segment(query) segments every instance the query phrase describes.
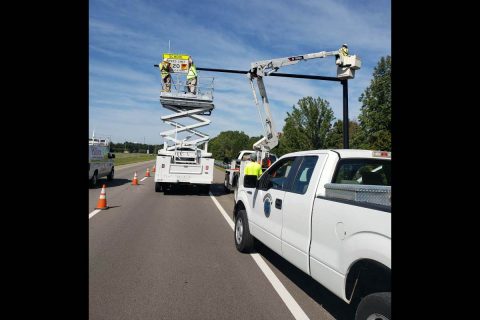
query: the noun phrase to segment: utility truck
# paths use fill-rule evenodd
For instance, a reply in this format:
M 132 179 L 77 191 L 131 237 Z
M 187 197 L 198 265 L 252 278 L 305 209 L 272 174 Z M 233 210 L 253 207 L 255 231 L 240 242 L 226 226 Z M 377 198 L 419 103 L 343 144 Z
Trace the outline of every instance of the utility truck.
M 214 160 L 208 150 L 209 136 L 197 129 L 203 126 L 209 125 L 211 121 L 205 117 L 210 115 L 214 108 L 213 97 L 214 77 L 198 77 L 194 93 L 189 92 L 186 79 L 181 79 L 180 75 L 187 72 L 188 55 L 174 54 L 163 54 L 165 59 L 171 60 L 172 64 L 185 67 L 172 70 L 173 75 L 171 91 L 161 91 L 160 96 L 161 106 L 175 113 L 166 116 L 162 116 L 161 120 L 175 128 L 159 133 L 164 139 L 164 147 L 158 151 L 156 162 L 155 183 L 155 191 L 160 192 L 171 188 L 176 185 L 188 185 L 200 187 L 203 192 L 208 192 L 213 180 Z M 181 118 L 188 118 L 197 123 L 191 124 L 179 123 Z
M 316 150 L 296 152 L 284 155 L 260 177 L 242 175 L 244 164 L 240 167 L 239 186 L 235 195 L 234 218 L 235 223 L 234 238 L 236 248 L 241 252 L 253 251 L 256 240 L 261 242 L 317 281 L 347 303 L 356 305 L 356 319 L 390 319 L 391 280 L 391 156 L 389 152 L 344 149 L 340 150 Z
M 230 167 L 225 170 L 224 187 L 226 192 L 234 191 L 237 186 L 238 179 L 240 170 L 240 166 L 242 162 L 250 160 L 250 155 L 257 152 L 254 150 L 241 150 L 235 159 L 230 162 Z M 262 165 L 262 169 L 265 170 L 273 163 L 277 160 L 277 155 L 269 153 L 264 159 L 263 158 L 261 163 Z
M 90 183 L 93 187 L 97 186 L 98 178 L 106 176 L 108 182 L 114 178 L 114 161 L 115 155 L 110 152 L 110 142 L 108 138 L 96 138 L 93 136 L 89 140 L 89 177 Z

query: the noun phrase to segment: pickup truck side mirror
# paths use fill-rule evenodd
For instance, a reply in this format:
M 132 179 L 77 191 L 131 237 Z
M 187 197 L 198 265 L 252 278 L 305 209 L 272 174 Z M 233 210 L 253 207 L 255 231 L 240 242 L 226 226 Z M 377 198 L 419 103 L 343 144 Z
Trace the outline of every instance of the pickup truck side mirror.
M 256 175 L 245 175 L 244 178 L 244 187 L 247 188 L 256 188 L 258 184 L 258 179 Z
M 111 153 L 109 153 L 108 156 L 109 159 L 115 158 L 115 154 Z

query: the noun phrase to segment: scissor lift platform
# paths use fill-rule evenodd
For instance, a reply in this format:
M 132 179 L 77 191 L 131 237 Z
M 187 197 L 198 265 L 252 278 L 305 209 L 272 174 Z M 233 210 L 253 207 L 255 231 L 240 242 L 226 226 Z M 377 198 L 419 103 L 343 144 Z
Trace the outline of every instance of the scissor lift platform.
M 195 95 L 191 93 L 175 92 L 161 92 L 160 97 L 160 103 L 164 106 L 172 106 L 179 107 L 183 109 L 208 108 L 214 109 L 213 99 L 211 94 L 204 94 L 200 93 Z

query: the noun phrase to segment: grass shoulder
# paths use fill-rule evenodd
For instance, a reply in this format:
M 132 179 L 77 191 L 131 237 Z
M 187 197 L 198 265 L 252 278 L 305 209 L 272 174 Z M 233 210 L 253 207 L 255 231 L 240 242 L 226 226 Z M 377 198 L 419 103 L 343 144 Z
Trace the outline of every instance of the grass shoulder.
M 135 153 L 115 153 L 114 165 L 116 166 L 121 165 L 134 163 L 147 161 L 156 159 L 155 154 Z

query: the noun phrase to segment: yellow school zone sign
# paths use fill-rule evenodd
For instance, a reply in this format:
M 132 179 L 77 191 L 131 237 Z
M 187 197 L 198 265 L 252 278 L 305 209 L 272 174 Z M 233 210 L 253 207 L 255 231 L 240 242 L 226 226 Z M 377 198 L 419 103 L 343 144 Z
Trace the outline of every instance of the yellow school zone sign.
M 166 60 L 170 62 L 172 71 L 174 73 L 187 73 L 188 71 L 188 61 L 190 56 L 188 55 L 182 54 L 164 53 L 163 55 L 163 59 L 168 59 Z

